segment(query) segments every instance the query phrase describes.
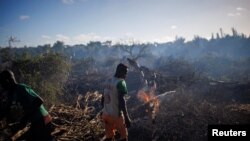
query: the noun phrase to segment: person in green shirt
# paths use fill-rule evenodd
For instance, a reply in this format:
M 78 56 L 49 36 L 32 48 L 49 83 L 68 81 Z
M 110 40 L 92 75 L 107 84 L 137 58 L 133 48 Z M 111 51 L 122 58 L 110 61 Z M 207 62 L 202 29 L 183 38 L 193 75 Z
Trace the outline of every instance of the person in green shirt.
M 127 74 L 128 68 L 127 66 L 123 64 L 119 64 L 117 67 L 115 75 L 105 83 L 105 87 L 102 102 L 103 107 L 102 114 L 101 116 L 105 124 L 105 136 L 104 140 L 106 141 L 110 141 L 114 138 L 115 134 L 115 130 L 116 130 L 120 133 L 120 137 L 121 141 L 125 141 L 128 140 L 128 135 L 127 128 L 129 128 L 131 123 L 127 110 L 126 103 L 124 96 L 128 94 L 128 92 L 125 80 Z
M 16 121 L 14 122 L 19 122 L 20 128 L 21 129 L 27 125 L 27 123 L 31 123 L 29 132 L 30 134 L 29 138 L 26 140 L 39 141 L 49 141 L 53 140 L 52 136 L 51 135 L 51 124 L 52 119 L 50 116 L 48 112 L 43 105 L 43 99 L 38 95 L 28 86 L 24 84 L 17 83 L 14 74 L 11 70 L 5 70 L 0 73 L 0 85 L 7 93 L 7 105 L 5 109 L 1 110 L 0 114 L 0 118 L 6 117 L 11 110 L 14 104 L 20 106 L 19 110 L 21 110 L 23 114 L 22 113 L 23 116 Z

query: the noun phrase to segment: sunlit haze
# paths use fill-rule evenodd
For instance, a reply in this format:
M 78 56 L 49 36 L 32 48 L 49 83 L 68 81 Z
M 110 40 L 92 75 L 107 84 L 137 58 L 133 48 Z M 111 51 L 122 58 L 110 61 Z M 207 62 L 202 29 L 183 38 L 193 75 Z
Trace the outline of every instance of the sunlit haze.
M 187 40 L 192 40 L 194 36 L 199 36 L 210 39 L 212 34 L 219 32 L 220 28 L 227 34 L 231 34 L 231 27 L 235 28 L 238 32 L 243 33 L 248 36 L 250 35 L 250 0 L 0 0 L 0 46 L 4 47 L 8 46 L 8 40 L 11 35 L 21 42 L 14 43 L 14 46 L 34 46 L 46 44 L 52 44 L 58 40 L 62 41 L 66 44 L 70 45 L 81 44 L 85 44 L 91 41 L 102 41 L 111 40 L 114 42 L 124 42 L 132 40 L 138 42 L 164 42 L 173 41 L 176 36 L 183 37 Z

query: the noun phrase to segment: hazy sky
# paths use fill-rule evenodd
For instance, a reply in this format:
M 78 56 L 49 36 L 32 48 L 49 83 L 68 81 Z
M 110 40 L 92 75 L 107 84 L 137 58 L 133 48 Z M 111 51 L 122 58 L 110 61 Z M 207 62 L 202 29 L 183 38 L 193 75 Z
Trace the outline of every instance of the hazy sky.
M 53 44 L 57 39 L 71 45 L 75 44 L 86 43 L 91 40 L 96 41 L 103 41 L 108 40 L 119 41 L 134 40 L 142 42 L 154 41 L 163 42 L 174 40 L 176 36 L 183 37 L 190 41 L 196 35 L 210 39 L 212 33 L 218 32 L 221 27 L 225 33 L 231 34 L 231 27 L 236 28 L 238 32 L 250 35 L 250 0 L 0 0 L 0 46 L 8 46 L 8 37 L 13 36 L 22 41 L 13 45 L 18 46 L 35 46 L 49 43 Z

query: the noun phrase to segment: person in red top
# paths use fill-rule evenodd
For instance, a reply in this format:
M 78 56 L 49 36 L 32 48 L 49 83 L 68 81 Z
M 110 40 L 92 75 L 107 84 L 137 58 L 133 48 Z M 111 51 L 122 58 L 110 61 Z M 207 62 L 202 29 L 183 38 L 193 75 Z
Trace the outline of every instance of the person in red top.
M 117 67 L 115 75 L 110 79 L 106 82 L 103 96 L 102 105 L 103 105 L 102 116 L 101 116 L 105 124 L 105 141 L 110 141 L 114 139 L 116 129 L 119 132 L 121 141 L 127 141 L 128 139 L 128 135 L 127 128 L 129 128 L 131 123 L 131 121 L 128 114 L 126 104 L 124 97 L 124 95 L 127 95 L 128 93 L 125 80 L 127 74 L 128 68 L 127 66 L 123 64 L 119 64 Z
M 47 111 L 43 105 L 43 99 L 39 96 L 28 86 L 24 84 L 21 84 L 17 83 L 13 72 L 9 70 L 5 70 L 0 73 L 0 85 L 7 93 L 7 104 L 6 108 L 1 110 L 0 113 L 0 118 L 6 117 L 6 116 L 13 106 L 14 105 L 21 107 L 19 110 L 21 110 L 23 114 L 22 113 L 23 116 L 18 120 L 20 121 L 15 121 L 20 123 L 20 129 L 21 129 L 26 126 L 27 122 L 31 123 L 29 133 L 30 131 L 29 138 L 26 140 L 37 141 L 49 141 L 53 140 L 52 136 L 51 135 L 51 124 L 52 119 Z

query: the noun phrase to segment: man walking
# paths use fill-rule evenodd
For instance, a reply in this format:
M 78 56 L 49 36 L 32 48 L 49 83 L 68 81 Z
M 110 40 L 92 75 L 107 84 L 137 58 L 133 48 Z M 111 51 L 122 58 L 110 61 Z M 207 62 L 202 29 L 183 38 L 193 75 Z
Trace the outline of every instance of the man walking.
M 128 139 L 128 135 L 127 128 L 129 128 L 131 123 L 127 110 L 126 103 L 124 97 L 124 95 L 128 94 L 128 92 L 126 84 L 125 79 L 127 75 L 128 68 L 127 66 L 123 64 L 119 64 L 116 69 L 116 72 L 114 76 L 106 82 L 102 101 L 103 106 L 102 117 L 103 120 L 105 124 L 105 134 L 106 136 L 105 141 L 110 141 L 114 139 L 116 129 L 119 132 L 121 141 L 127 141 Z

